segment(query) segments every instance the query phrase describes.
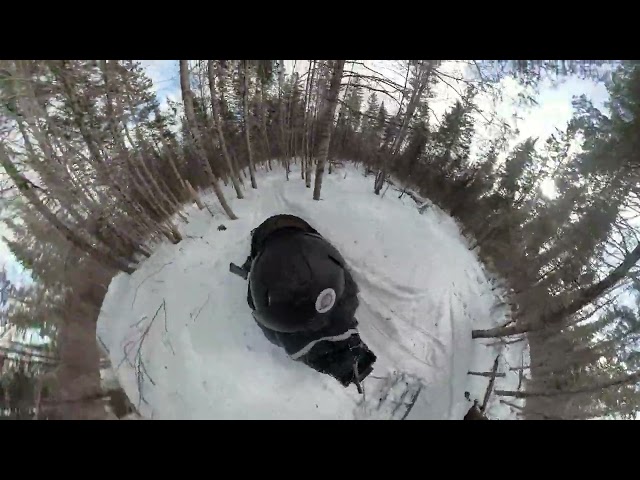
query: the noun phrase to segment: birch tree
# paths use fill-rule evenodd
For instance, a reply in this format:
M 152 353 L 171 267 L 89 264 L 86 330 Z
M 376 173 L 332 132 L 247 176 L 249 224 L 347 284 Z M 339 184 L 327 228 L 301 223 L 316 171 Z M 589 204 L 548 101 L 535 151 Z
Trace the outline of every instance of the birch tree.
M 314 200 L 320 200 L 322 182 L 331 136 L 331 131 L 335 113 L 345 61 L 343 60 L 335 60 L 332 66 L 331 80 L 320 118 L 317 130 L 319 135 L 318 144 L 318 162 L 316 170 L 315 182 L 313 196 Z

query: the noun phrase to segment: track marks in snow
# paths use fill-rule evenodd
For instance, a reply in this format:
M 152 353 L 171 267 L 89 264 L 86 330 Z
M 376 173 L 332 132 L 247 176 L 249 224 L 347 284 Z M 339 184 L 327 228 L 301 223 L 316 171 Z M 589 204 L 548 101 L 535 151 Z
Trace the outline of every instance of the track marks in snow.
M 99 320 L 99 335 L 107 343 L 115 365 L 122 355 L 122 345 L 130 340 L 129 326 L 145 315 L 153 314 L 158 304 L 166 298 L 171 349 L 159 337 L 145 345 L 145 361 L 157 386 L 145 388 L 145 396 L 151 405 L 142 414 L 156 418 L 353 418 L 353 410 L 359 398 L 354 388 L 344 389 L 333 379 L 290 360 L 282 350 L 269 343 L 251 317 L 246 300 L 246 282 L 228 273 L 229 262 L 243 263 L 249 251 L 251 230 L 272 214 L 289 213 L 303 217 L 339 249 L 347 261 L 359 286 L 360 307 L 356 313 L 362 338 L 378 356 L 372 376 L 384 377 L 390 372 L 402 372 L 420 379 L 424 387 L 409 418 L 451 418 L 464 400 L 468 369 L 482 370 L 484 366 L 471 369 L 470 332 L 480 318 L 484 323 L 492 323 L 493 292 L 481 266 L 458 232 L 455 222 L 434 207 L 419 215 L 414 204 L 389 193 L 383 198 L 372 195 L 372 181 L 350 166 L 346 181 L 343 172 L 325 176 L 322 201 L 313 201 L 295 166 L 287 183 L 281 170 L 258 173 L 259 190 L 245 189 L 246 199 L 237 200 L 231 186 L 224 187 L 225 194 L 240 220 L 230 221 L 222 214 L 213 195 L 202 196 L 216 216 L 188 206 L 189 224 L 182 226 L 186 239 L 177 246 L 161 244 L 134 275 L 116 277 L 109 289 Z M 117 373 L 128 395 L 136 397 L 135 373 L 126 362 Z M 133 308 L 134 291 L 141 281 L 168 262 L 174 262 L 140 286 Z M 364 381 L 373 393 L 376 389 L 373 377 Z M 216 230 L 221 223 L 227 227 L 226 231 Z

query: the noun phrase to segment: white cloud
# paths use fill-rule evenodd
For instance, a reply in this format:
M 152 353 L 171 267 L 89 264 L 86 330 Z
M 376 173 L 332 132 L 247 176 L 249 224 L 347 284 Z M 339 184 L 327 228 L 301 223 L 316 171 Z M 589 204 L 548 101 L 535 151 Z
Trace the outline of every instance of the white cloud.
M 152 81 L 157 97 L 161 104 L 161 109 L 164 110 L 167 108 L 167 97 L 179 97 L 179 60 L 140 60 L 140 62 L 145 69 L 145 72 Z

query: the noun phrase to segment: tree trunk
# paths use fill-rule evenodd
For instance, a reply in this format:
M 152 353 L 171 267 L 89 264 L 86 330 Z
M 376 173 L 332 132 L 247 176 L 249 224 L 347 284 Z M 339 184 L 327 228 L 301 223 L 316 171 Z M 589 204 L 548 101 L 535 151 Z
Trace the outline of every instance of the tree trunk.
M 266 147 L 267 165 L 269 170 L 273 169 L 271 161 L 271 149 L 268 135 L 267 124 L 267 119 L 266 112 L 264 106 L 265 102 L 264 97 L 264 85 L 262 82 L 260 85 L 260 95 L 259 100 L 260 116 L 260 120 L 261 128 Z
M 428 84 L 432 69 L 431 61 L 427 60 L 425 64 L 421 65 L 416 87 L 414 89 L 405 114 L 399 131 L 389 151 L 389 155 L 382 155 L 381 159 L 382 163 L 382 167 L 376 179 L 374 189 L 374 193 L 379 194 L 387 175 L 388 167 L 388 162 L 397 155 L 408 130 L 408 127 L 412 119 L 421 97 Z
M 284 60 L 279 60 L 278 79 L 279 110 L 279 116 L 280 138 L 279 137 L 281 154 L 283 159 L 283 165 L 286 170 L 286 177 L 288 181 L 289 168 L 288 170 L 289 159 L 287 157 L 287 152 L 288 148 L 287 137 L 285 133 L 286 109 L 284 98 Z
M 227 66 L 225 60 L 219 60 L 218 65 L 218 87 L 220 106 L 221 107 L 220 114 L 221 121 L 220 125 L 223 129 L 225 120 L 224 115 L 227 111 L 225 95 L 225 81 L 227 73 Z M 231 150 L 230 145 L 227 145 L 227 149 L 233 162 L 235 172 L 237 173 L 240 184 L 244 187 L 244 181 L 242 177 L 243 172 L 239 164 L 237 156 Z
M 83 223 L 84 217 L 75 209 L 75 204 L 79 203 L 85 206 L 90 213 L 93 206 L 90 202 L 85 203 L 74 195 L 75 191 L 68 188 L 73 182 L 66 184 L 64 176 L 59 169 L 51 170 L 59 163 L 50 158 L 43 162 L 34 151 L 30 140 L 22 119 L 19 116 L 16 121 L 23 140 L 28 159 L 31 167 L 38 173 L 40 177 L 49 188 L 48 196 L 55 197 L 65 211 L 67 211 L 71 217 L 79 223 Z M 38 128 L 34 121 L 32 129 Z M 48 148 L 52 148 L 49 143 Z
M 318 127 L 319 138 L 318 145 L 318 163 L 316 171 L 315 182 L 313 196 L 314 200 L 320 200 L 321 189 L 325 165 L 327 158 L 329 145 L 331 137 L 331 128 L 333 121 L 338 96 L 343 73 L 345 60 L 336 60 L 333 67 L 332 76 L 326 101 Z
M 71 286 L 72 290 L 67 294 L 63 306 L 64 310 L 63 321 L 59 328 L 58 339 L 59 364 L 54 374 L 56 381 L 54 392 L 54 397 L 58 412 L 62 419 L 104 419 L 106 414 L 101 396 L 100 367 L 100 354 L 96 337 L 96 325 L 100 307 L 112 274 L 90 262 L 82 267 L 82 272 L 76 271 Z
M 305 158 L 302 160 L 306 163 L 305 170 L 305 184 L 307 188 L 311 188 L 312 157 L 313 153 L 311 150 L 311 130 L 313 126 L 313 123 L 311 103 L 312 92 L 314 87 L 314 83 L 316 70 L 316 60 L 314 60 L 309 62 L 312 62 L 312 66 L 309 78 L 305 104 L 305 117 L 304 140 L 304 146 Z
M 177 209 L 178 205 L 173 205 L 159 185 L 147 166 L 143 156 L 140 150 L 141 144 L 136 147 L 130 134 L 128 128 L 125 123 L 124 128 L 126 136 L 136 153 L 138 160 L 137 164 L 131 160 L 130 164 L 139 177 L 143 184 L 151 201 L 150 204 L 155 205 L 163 214 L 166 218 L 170 218 L 172 212 L 168 209 Z M 142 171 L 138 170 L 138 163 L 141 167 Z
M 181 211 L 182 202 L 176 197 L 172 190 L 166 182 L 162 174 L 158 170 L 158 165 L 161 165 L 166 159 L 166 155 L 162 155 L 155 144 L 154 146 L 148 144 L 142 137 L 140 141 L 142 145 L 147 145 L 153 154 L 153 158 L 156 160 L 155 165 L 156 169 L 152 169 L 147 166 L 146 168 L 155 179 L 167 198 L 169 203 L 173 206 L 174 210 L 178 216 L 188 223 L 187 218 Z
M 213 60 L 208 60 L 207 68 L 208 72 L 209 87 L 211 99 L 212 111 L 212 116 L 214 127 L 225 161 L 230 172 L 231 181 L 237 195 L 237 198 L 242 199 L 243 195 L 239 182 L 240 178 L 240 173 L 236 170 L 228 150 L 223 130 L 219 104 L 215 86 L 215 77 L 213 64 Z
M 100 150 L 102 146 L 100 139 L 96 139 L 86 122 L 85 113 L 81 107 L 77 96 L 64 68 L 60 69 L 56 63 L 53 68 L 61 79 L 69 102 L 74 122 L 80 131 L 90 153 L 89 158 L 95 169 L 98 177 L 102 184 L 115 190 L 115 198 L 121 200 L 121 206 L 138 221 L 140 225 L 148 227 L 147 231 L 142 232 L 138 235 L 141 239 L 151 231 L 157 230 L 166 235 L 164 228 L 148 216 L 144 208 L 136 201 L 132 199 L 105 163 Z M 128 158 L 128 153 L 122 137 L 118 129 L 118 122 L 113 110 L 108 70 L 106 69 L 107 78 L 105 86 L 107 87 L 107 99 L 106 103 L 107 113 L 109 117 L 108 122 L 117 150 L 123 157 Z M 64 138 L 63 133 L 59 131 L 55 123 L 50 121 L 46 112 L 35 101 L 35 106 L 40 109 L 40 116 L 46 119 L 52 134 L 59 138 Z M 108 201 L 104 193 L 96 189 L 96 193 L 103 204 L 107 205 Z M 166 237 L 173 241 L 172 235 Z M 80 151 L 75 154 L 81 156 Z M 121 237 L 127 236 L 121 233 Z M 73 148 L 69 143 L 68 147 Z
M 178 169 L 175 160 L 175 153 L 172 147 L 167 140 L 165 136 L 168 132 L 167 131 L 165 122 L 162 120 L 161 127 L 162 129 L 160 137 L 161 142 L 164 147 L 166 153 L 166 157 L 171 169 L 179 184 L 182 194 L 188 197 L 189 193 L 186 186 L 185 181 Z M 163 118 L 158 108 L 156 106 L 155 113 L 156 119 L 160 119 Z M 159 152 L 159 155 L 162 156 L 159 147 L 156 142 L 156 148 Z
M 155 211 L 160 218 L 170 218 L 171 214 L 164 206 L 158 197 L 154 193 L 152 188 L 134 161 L 127 157 L 127 161 L 130 169 L 138 178 L 143 186 L 139 186 L 134 179 L 134 185 L 144 197 L 146 201 Z M 179 243 L 181 237 L 179 233 L 176 235 L 172 233 L 178 230 L 172 225 L 170 225 L 170 230 L 172 234 L 168 239 L 174 243 Z M 135 147 L 126 125 L 124 125 L 125 134 L 131 145 Z M 139 162 L 144 165 L 144 162 L 140 153 L 136 148 L 136 153 L 139 158 Z
M 216 195 L 224 211 L 232 221 L 238 218 L 233 212 L 227 202 L 217 180 L 214 176 L 201 143 L 193 105 L 193 94 L 190 88 L 189 79 L 188 60 L 180 60 L 180 77 L 182 94 L 188 126 L 192 136 L 196 150 L 201 162 Z
M 130 204 L 140 215 L 139 219 L 142 224 L 148 226 L 150 230 L 155 229 L 166 234 L 161 226 L 144 214 L 144 209 L 128 195 L 126 191 L 114 177 L 106 165 L 98 147 L 86 124 L 85 118 L 77 97 L 64 72 L 56 68 L 57 73 L 62 79 L 72 112 L 74 122 L 80 131 L 90 153 L 89 157 L 93 164 L 99 178 L 105 186 L 113 187 L 116 192 L 115 199 L 120 199 L 124 205 Z M 107 97 L 106 106 L 109 118 L 108 122 L 117 150 L 124 158 L 128 158 L 128 153 L 122 136 L 119 131 L 116 117 L 113 110 L 108 71 L 106 68 L 102 76 L 107 75 L 106 85 L 107 89 Z M 53 134 L 57 134 L 57 130 L 51 123 Z M 166 236 L 173 242 L 171 235 Z
M 44 205 L 31 185 L 23 175 L 19 173 L 6 152 L 4 145 L 0 142 L 0 162 L 19 190 L 40 214 L 57 230 L 69 241 L 75 246 L 88 254 L 105 265 L 130 274 L 134 271 L 124 259 L 116 257 L 109 252 L 105 252 L 97 249 L 65 225 Z
M 245 139 L 246 143 L 249 167 L 250 177 L 252 188 L 257 189 L 257 185 L 255 177 L 255 171 L 251 144 L 250 131 L 251 125 L 249 108 L 248 103 L 249 89 L 248 80 L 248 60 L 242 60 L 241 63 L 242 90 L 243 108 Z
M 523 323 L 515 325 L 484 330 L 472 330 L 472 338 L 488 338 L 514 335 L 537 330 L 553 324 L 558 324 L 584 307 L 595 300 L 609 289 L 614 286 L 626 276 L 629 271 L 640 259 L 640 243 L 630 252 L 629 252 L 621 264 L 613 270 L 602 280 L 588 287 L 578 290 L 574 295 L 574 299 L 562 307 L 548 314 L 542 316 L 536 324 L 531 324 Z
M 502 396 L 508 396 L 518 398 L 541 397 L 549 397 L 597 392 L 598 391 L 616 386 L 620 386 L 640 382 L 640 371 L 621 377 L 604 381 L 596 382 L 591 385 L 577 388 L 571 388 L 564 390 L 534 391 L 524 391 L 496 390 L 495 394 Z
M 479 409 L 483 412 L 485 412 L 493 389 L 498 368 L 499 364 L 499 360 L 500 356 L 498 355 L 495 360 L 492 370 L 492 375 L 490 378 L 489 384 L 485 393 L 482 405 Z

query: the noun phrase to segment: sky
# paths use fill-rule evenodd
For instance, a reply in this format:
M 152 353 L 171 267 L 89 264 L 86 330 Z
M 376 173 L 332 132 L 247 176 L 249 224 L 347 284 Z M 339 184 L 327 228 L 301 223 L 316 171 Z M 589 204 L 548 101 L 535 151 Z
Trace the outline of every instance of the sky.
M 608 95 L 603 84 L 577 78 L 570 78 L 555 87 L 547 83 L 543 83 L 538 98 L 538 105 L 527 109 L 518 108 L 519 121 L 511 118 L 516 109 L 515 102 L 508 100 L 516 97 L 520 87 L 513 80 L 507 79 L 501 85 L 505 94 L 506 100 L 496 107 L 499 115 L 506 118 L 520 130 L 520 136 L 512 142 L 514 144 L 530 136 L 545 138 L 554 132 L 556 128 L 563 128 L 571 117 L 572 112 L 571 97 L 585 94 L 591 98 L 596 107 L 603 108 Z M 152 81 L 162 109 L 167 108 L 167 99 L 180 101 L 179 60 L 140 60 Z M 22 283 L 27 280 L 21 268 L 10 253 L 5 243 L 0 240 L 0 269 L 3 265 L 7 270 L 10 281 Z M 400 83 L 404 80 L 398 72 L 398 65 L 392 61 L 374 61 L 366 60 L 365 65 L 387 75 Z M 457 97 L 457 93 L 443 85 L 440 92 L 442 98 L 432 105 L 435 116 L 441 116 Z M 285 60 L 285 67 L 289 72 L 296 64 L 296 70 L 304 72 L 308 61 Z M 456 73 L 460 67 L 453 62 L 446 62 L 439 68 L 446 73 Z M 553 181 L 547 181 L 543 187 L 544 194 L 552 197 L 554 193 Z M 6 227 L 0 221 L 0 237 L 8 234 Z M 479 107 L 489 109 L 489 103 L 483 104 L 483 100 L 479 98 Z M 355 71 L 365 71 L 364 67 L 356 66 Z M 483 134 L 482 129 L 477 127 L 477 134 Z
M 493 106 L 487 96 L 476 98 L 479 109 L 489 111 L 495 110 L 499 117 L 503 119 L 519 130 L 519 135 L 510 142 L 510 148 L 529 137 L 545 139 L 555 132 L 556 128 L 562 129 L 570 119 L 572 114 L 572 97 L 584 94 L 591 99 L 596 107 L 605 110 L 605 103 L 608 96 L 604 84 L 571 76 L 554 86 L 548 80 L 541 84 L 536 106 L 526 108 L 516 102 L 517 95 L 524 90 L 515 80 L 508 78 L 499 83 L 505 100 L 497 106 Z M 166 108 L 166 98 L 180 101 L 179 60 L 141 60 L 154 85 L 163 108 Z M 441 82 L 436 88 L 437 97 L 432 101 L 431 106 L 436 123 L 459 97 L 458 93 L 464 91 L 464 83 L 446 79 L 457 91 Z M 366 67 L 381 73 L 400 84 L 405 83 L 400 64 L 396 61 L 388 61 L 364 60 L 364 66 L 356 65 L 353 70 L 358 73 L 371 74 Z M 456 61 L 442 63 L 439 69 L 442 73 L 457 77 L 463 76 L 465 67 Z M 306 72 L 309 65 L 308 60 L 285 60 L 285 68 L 288 73 L 295 70 L 302 74 Z M 555 197 L 555 187 L 552 179 L 546 179 L 541 186 L 543 193 L 548 197 Z M 485 138 L 492 138 L 491 131 L 483 126 L 483 121 L 476 115 L 480 121 L 476 123 L 476 134 Z M 393 101 L 387 98 L 386 106 L 390 114 L 394 113 Z M 475 155 L 475 148 L 472 148 L 471 157 Z M 384 100 L 385 95 L 379 95 L 379 99 Z M 351 67 L 347 65 L 347 71 L 351 71 Z M 366 97 L 362 105 L 366 105 Z M 514 118 L 517 111 L 518 119 Z

